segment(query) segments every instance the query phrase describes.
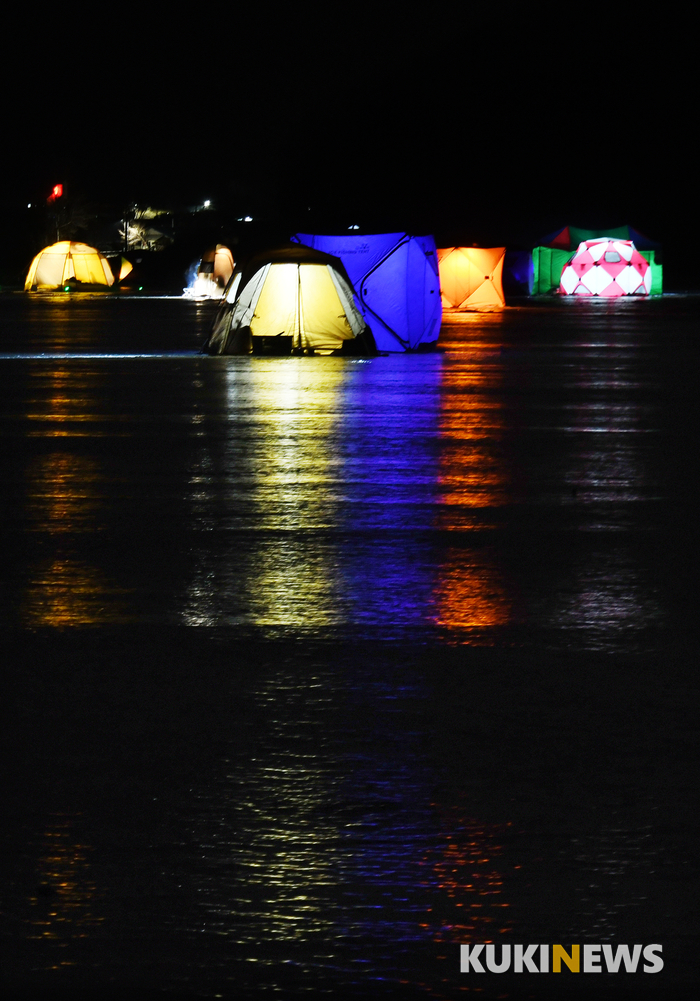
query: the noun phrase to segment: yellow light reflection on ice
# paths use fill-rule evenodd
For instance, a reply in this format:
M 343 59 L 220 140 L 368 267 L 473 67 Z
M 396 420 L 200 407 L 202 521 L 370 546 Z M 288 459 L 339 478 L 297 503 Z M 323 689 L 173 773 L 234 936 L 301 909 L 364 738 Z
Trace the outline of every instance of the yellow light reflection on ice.
M 333 749 L 318 721 L 332 697 L 327 681 L 310 671 L 301 684 L 297 670 L 282 669 L 269 674 L 255 694 L 256 709 L 266 718 L 266 753 L 247 762 L 243 786 L 238 762 L 229 762 L 230 772 L 202 791 L 202 829 L 193 836 L 202 838 L 201 855 L 211 857 L 214 842 L 223 859 L 235 859 L 237 889 L 233 897 L 222 895 L 221 868 L 204 865 L 195 877 L 199 903 L 194 931 L 217 929 L 216 934 L 228 936 L 251 951 L 251 962 L 269 942 L 320 942 L 324 949 L 333 947 L 329 933 L 336 929 L 337 891 L 339 881 L 337 820 L 327 819 L 332 810 L 338 763 L 333 760 Z M 211 816 L 221 816 L 216 838 L 212 843 Z
M 201 566 L 188 590 L 184 618 L 187 623 L 206 625 L 235 621 L 256 626 L 288 626 L 313 629 L 340 621 L 339 584 L 332 552 L 308 543 L 308 535 L 335 525 L 341 497 L 341 459 L 335 438 L 341 420 L 340 390 L 347 376 L 343 359 L 317 359 L 313 364 L 297 358 L 245 359 L 245 367 L 235 359 L 223 372 L 227 402 L 237 437 L 226 442 L 223 454 L 212 455 L 206 437 L 202 437 L 203 450 L 191 480 L 193 506 L 198 524 L 214 528 L 221 526 L 209 513 L 222 477 L 230 482 L 226 504 L 232 520 L 239 519 L 246 543 L 242 546 L 234 531 L 221 538 L 225 545 L 216 562 Z M 206 487 L 211 477 L 218 483 L 210 495 Z

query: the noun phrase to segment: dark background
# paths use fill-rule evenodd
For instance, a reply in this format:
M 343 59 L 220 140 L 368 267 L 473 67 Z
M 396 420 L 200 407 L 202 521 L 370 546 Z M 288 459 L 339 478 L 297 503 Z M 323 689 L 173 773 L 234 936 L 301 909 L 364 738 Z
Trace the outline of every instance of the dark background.
M 119 220 L 130 203 L 147 204 L 177 212 L 210 199 L 215 209 L 194 227 L 192 246 L 210 238 L 230 241 L 242 227 L 235 220 L 248 213 L 256 223 L 244 238 L 261 244 L 286 238 L 293 231 L 396 230 L 434 233 L 438 245 L 477 244 L 526 248 L 567 223 L 592 228 L 629 224 L 663 244 L 667 288 L 698 287 L 690 261 L 697 215 L 692 131 L 697 90 L 688 23 L 658 16 L 567 8 L 547 14 L 508 4 L 477 13 L 469 6 L 436 11 L 393 6 L 378 9 L 315 7 L 292 14 L 266 8 L 255 15 L 190 9 L 182 19 L 133 11 L 113 15 L 99 29 L 78 11 L 34 23 L 12 44 L 20 56 L 5 73 L 1 264 L 4 273 L 23 272 L 44 239 L 44 203 L 54 184 L 63 183 L 65 202 L 99 218 Z

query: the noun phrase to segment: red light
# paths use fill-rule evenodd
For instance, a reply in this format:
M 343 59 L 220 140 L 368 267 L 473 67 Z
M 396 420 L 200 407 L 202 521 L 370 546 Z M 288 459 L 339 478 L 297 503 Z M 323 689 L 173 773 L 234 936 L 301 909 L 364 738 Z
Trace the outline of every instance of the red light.
M 51 195 L 47 198 L 47 202 L 54 202 L 63 195 L 63 184 L 57 184 L 53 187 Z

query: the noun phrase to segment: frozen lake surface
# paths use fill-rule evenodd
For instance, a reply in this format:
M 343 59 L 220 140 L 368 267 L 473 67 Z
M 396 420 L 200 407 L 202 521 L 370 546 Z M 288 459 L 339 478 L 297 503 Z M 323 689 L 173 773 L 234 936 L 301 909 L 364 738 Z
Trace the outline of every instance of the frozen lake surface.
M 372 358 L 210 358 L 198 354 L 213 317 L 212 306 L 176 298 L 11 296 L 0 296 L 0 361 L 3 471 L 0 591 L 5 692 L 2 709 L 8 815 L 2 855 L 4 977 L 13 989 L 77 992 L 148 990 L 204 996 L 455 996 L 519 997 L 523 978 L 459 974 L 460 942 L 662 943 L 665 965 L 661 974 L 594 977 L 596 996 L 674 996 L 697 983 L 697 495 L 700 296 L 673 295 L 648 301 L 524 300 L 499 312 L 467 314 L 443 325 L 439 353 Z M 572 982 L 590 997 L 590 973 Z

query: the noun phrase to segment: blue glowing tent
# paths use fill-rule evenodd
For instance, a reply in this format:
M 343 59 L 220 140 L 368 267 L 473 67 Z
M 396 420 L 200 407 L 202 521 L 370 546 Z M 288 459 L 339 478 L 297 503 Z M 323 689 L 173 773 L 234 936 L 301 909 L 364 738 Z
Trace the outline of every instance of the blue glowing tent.
M 359 309 L 374 335 L 378 350 L 393 352 L 424 349 L 437 342 L 442 318 L 442 309 L 436 247 L 432 236 L 417 237 L 405 233 L 323 236 L 297 233 L 292 240 L 341 259 L 356 292 Z

